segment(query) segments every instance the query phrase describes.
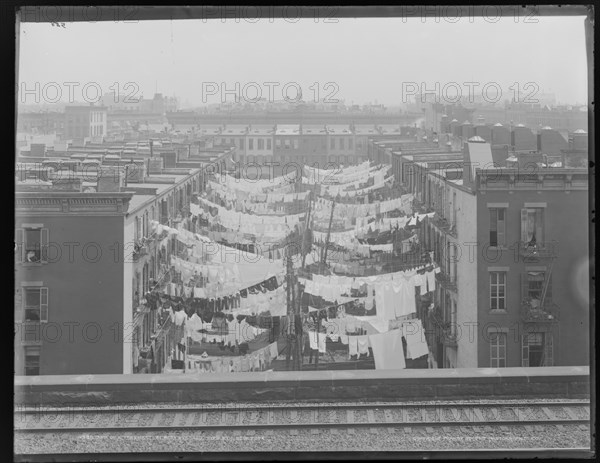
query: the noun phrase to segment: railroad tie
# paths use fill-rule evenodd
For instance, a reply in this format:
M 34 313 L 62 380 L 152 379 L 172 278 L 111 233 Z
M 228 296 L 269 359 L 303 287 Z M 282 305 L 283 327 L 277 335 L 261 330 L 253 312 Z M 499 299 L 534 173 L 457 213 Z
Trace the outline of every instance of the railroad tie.
M 376 421 L 375 414 L 373 409 L 367 409 L 367 415 L 369 423 L 375 423 Z
M 390 423 L 394 421 L 394 419 L 391 410 L 387 409 L 384 410 L 384 415 L 385 421 L 386 423 Z
M 541 407 L 542 412 L 551 420 L 556 418 L 555 414 L 547 407 Z
M 350 424 L 354 424 L 354 412 L 352 409 L 348 409 L 347 412 L 347 423 Z
M 482 414 L 480 409 L 476 408 L 473 408 L 473 415 L 476 419 L 477 422 L 484 422 L 486 421 Z
M 295 410 L 290 410 L 290 419 L 291 423 L 296 424 L 298 421 L 298 412 Z
M 569 416 L 571 420 L 577 420 L 577 417 L 575 413 L 571 407 L 566 406 L 562 408 Z
M 181 426 L 185 426 L 186 427 L 190 426 L 193 419 L 193 414 L 191 413 L 184 412 L 182 413 L 178 413 L 179 417 L 179 421 Z

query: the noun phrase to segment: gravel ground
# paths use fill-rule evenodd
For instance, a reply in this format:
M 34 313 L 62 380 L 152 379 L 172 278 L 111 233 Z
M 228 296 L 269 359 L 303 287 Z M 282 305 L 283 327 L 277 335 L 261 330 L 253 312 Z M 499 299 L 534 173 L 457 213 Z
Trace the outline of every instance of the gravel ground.
M 293 435 L 288 431 L 267 431 L 259 430 L 251 432 L 233 431 L 162 431 L 158 433 L 83 433 L 74 435 L 36 433 L 15 436 L 15 453 L 65 453 L 82 452 L 89 453 L 112 452 L 177 452 L 200 451 L 330 451 L 334 450 L 367 451 L 437 450 L 452 449 L 513 449 L 590 447 L 589 427 L 570 426 L 549 426 L 536 429 L 530 426 L 510 426 L 503 430 L 496 427 L 479 428 L 465 427 L 380 429 L 375 435 L 368 429 L 355 429 L 353 434 L 342 428 L 333 430 L 318 429 L 316 434 L 312 429 L 300 429 Z

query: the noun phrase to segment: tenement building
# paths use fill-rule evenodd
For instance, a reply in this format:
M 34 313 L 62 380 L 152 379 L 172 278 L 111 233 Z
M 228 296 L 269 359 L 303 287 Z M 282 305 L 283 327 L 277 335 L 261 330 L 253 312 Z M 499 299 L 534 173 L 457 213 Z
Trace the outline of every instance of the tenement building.
M 434 303 L 431 307 L 429 321 L 431 329 L 441 326 L 443 334 L 431 343 L 439 365 L 452 368 L 479 367 L 553 366 L 576 365 L 589 361 L 589 338 L 584 334 L 588 319 L 588 286 L 589 262 L 585 245 L 588 241 L 588 171 L 570 160 L 569 152 L 564 151 L 560 161 L 548 163 L 542 153 L 531 151 L 513 153 L 503 159 L 480 137 L 473 137 L 464 144 L 463 152 L 458 155 L 412 154 L 392 153 L 398 159 L 398 180 L 403 188 L 414 195 L 423 212 L 435 212 L 434 216 L 425 220 L 421 240 L 440 265 Z

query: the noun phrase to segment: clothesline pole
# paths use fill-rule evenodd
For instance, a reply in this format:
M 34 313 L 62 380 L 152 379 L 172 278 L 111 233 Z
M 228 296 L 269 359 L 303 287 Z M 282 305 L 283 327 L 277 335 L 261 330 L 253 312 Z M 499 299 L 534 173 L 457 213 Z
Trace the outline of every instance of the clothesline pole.
M 334 214 L 334 210 L 336 202 L 335 199 L 332 202 L 330 218 L 329 222 L 327 235 L 326 239 L 325 246 L 322 252 L 322 263 L 326 265 L 327 254 L 328 246 L 331 234 L 332 223 Z
M 310 248 L 310 243 L 306 243 L 307 239 L 307 235 L 309 231 L 310 222 L 311 218 L 312 202 L 312 192 L 309 192 L 309 209 L 307 215 L 305 227 L 303 235 L 302 250 L 302 269 L 304 272 L 305 266 L 306 256 Z
M 287 342 L 286 349 L 286 370 L 290 370 L 291 348 L 291 325 L 294 315 L 292 305 L 292 263 L 291 258 L 288 254 L 286 257 L 286 275 L 287 285 L 286 289 L 287 303 L 287 313 L 288 323 L 286 329 L 286 338 Z

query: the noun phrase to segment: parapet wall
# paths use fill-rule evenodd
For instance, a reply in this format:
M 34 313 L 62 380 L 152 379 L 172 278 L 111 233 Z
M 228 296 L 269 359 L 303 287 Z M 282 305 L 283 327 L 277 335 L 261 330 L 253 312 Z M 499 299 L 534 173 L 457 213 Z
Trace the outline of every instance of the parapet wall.
M 537 368 L 394 370 L 314 371 L 298 372 L 269 372 L 191 375 L 172 375 L 150 374 L 130 375 L 44 376 L 15 378 L 15 403 L 21 405 L 59 406 L 80 404 L 105 405 L 160 402 L 167 403 L 267 402 L 284 401 L 373 401 L 380 400 L 393 401 L 491 399 L 528 399 L 555 398 L 588 399 L 590 394 L 590 382 L 589 367 L 542 367 Z

